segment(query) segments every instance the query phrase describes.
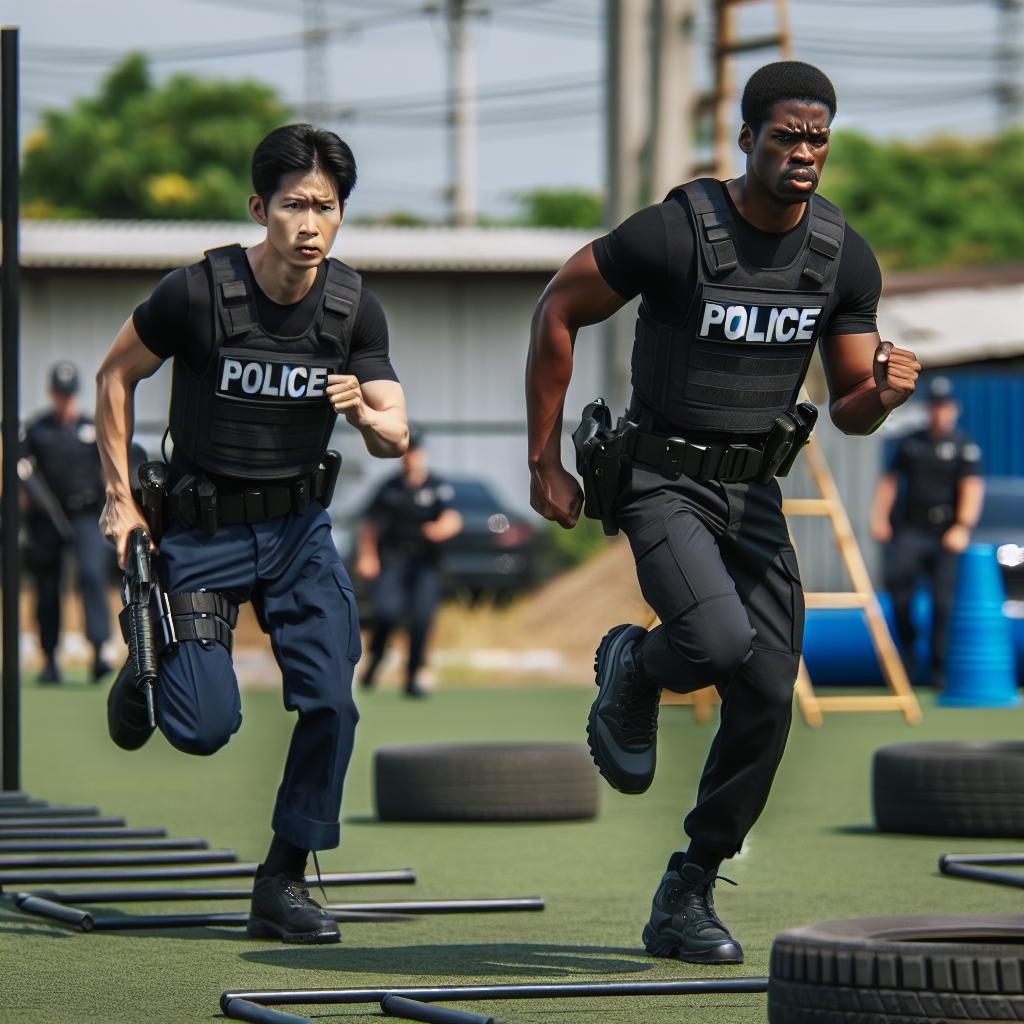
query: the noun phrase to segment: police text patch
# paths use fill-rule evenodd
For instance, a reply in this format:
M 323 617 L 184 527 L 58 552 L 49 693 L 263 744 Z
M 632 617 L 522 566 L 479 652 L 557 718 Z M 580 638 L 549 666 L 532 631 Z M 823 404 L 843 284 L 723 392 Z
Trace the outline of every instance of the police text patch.
M 705 340 L 756 343 L 812 342 L 817 336 L 818 322 L 822 312 L 822 306 L 802 307 L 742 303 L 726 304 L 704 299 L 699 326 L 698 337 Z
M 325 398 L 328 374 L 338 372 L 333 365 L 311 363 L 306 361 L 292 363 L 255 358 L 231 356 L 221 353 L 217 380 L 217 394 L 222 397 L 251 401 L 296 402 L 307 401 L 321 401 Z

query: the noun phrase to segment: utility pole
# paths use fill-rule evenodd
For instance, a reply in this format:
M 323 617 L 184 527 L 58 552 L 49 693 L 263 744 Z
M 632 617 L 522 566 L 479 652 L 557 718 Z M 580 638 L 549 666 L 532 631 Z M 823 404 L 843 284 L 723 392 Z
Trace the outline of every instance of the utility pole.
M 316 122 L 328 105 L 328 67 L 327 54 L 328 44 L 326 0 L 303 0 L 303 45 L 304 77 L 303 116 L 308 123 Z
M 652 94 L 652 127 L 650 173 L 650 191 L 652 201 L 660 200 L 675 186 L 689 179 L 695 163 L 695 118 L 697 99 L 695 81 L 693 37 L 696 13 L 696 0 L 653 0 L 651 46 L 653 75 Z
M 447 13 L 449 36 L 450 148 L 451 220 L 455 226 L 471 226 L 477 223 L 476 194 L 477 190 L 476 143 L 476 102 L 472 55 L 469 36 L 468 16 L 482 12 L 470 9 L 467 0 L 447 0 Z
M 1024 0 L 996 0 L 999 12 L 998 39 L 996 57 L 998 72 L 996 87 L 999 127 L 1004 131 L 1021 124 L 1024 119 L 1024 52 Z

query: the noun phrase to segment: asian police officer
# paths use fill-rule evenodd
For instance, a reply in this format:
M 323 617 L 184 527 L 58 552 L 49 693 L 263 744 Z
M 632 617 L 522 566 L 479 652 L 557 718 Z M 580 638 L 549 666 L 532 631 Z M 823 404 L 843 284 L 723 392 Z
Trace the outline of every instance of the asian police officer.
M 108 487 L 101 523 L 123 563 L 130 530 L 147 525 L 129 487 L 127 459 L 136 384 L 173 359 L 169 433 L 174 444 L 156 567 L 170 600 L 178 644 L 162 653 L 155 705 L 158 726 L 172 746 L 204 756 L 224 745 L 241 724 L 239 693 L 231 659 L 231 632 L 240 602 L 252 601 L 282 671 L 285 706 L 298 714 L 273 814 L 273 840 L 255 881 L 248 934 L 297 943 L 338 942 L 338 927 L 310 896 L 303 880 L 308 852 L 338 846 L 340 801 L 358 715 L 351 696 L 353 671 L 362 649 L 351 584 L 333 543 L 327 510 L 333 486 L 328 442 L 338 413 L 361 434 L 371 455 L 396 458 L 405 451 L 408 433 L 403 393 L 389 359 L 387 325 L 379 302 L 353 270 L 328 256 L 357 176 L 351 149 L 333 133 L 299 123 L 278 129 L 261 141 L 253 156 L 250 214 L 267 232 L 262 242 L 246 250 L 234 244 L 208 251 L 202 261 L 169 274 L 123 326 L 98 374 L 97 431 Z M 135 750 L 150 738 L 145 702 L 126 665 L 111 690 L 107 717 L 114 742 Z

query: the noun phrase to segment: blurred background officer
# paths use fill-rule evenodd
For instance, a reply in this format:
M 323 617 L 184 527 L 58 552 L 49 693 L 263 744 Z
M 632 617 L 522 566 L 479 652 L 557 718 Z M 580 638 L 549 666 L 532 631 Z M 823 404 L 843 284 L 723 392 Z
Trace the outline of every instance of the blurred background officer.
M 52 367 L 49 380 L 50 409 L 38 415 L 26 429 L 23 457 L 29 464 L 21 475 L 34 477 L 33 485 L 25 487 L 29 503 L 26 523 L 29 539 L 28 563 L 35 580 L 37 592 L 37 618 L 45 663 L 38 680 L 42 683 L 60 683 L 61 675 L 56 659 L 61 617 L 61 584 L 65 547 L 72 546 L 77 560 L 86 636 L 93 650 L 91 681 L 96 682 L 110 670 L 100 651 L 110 635 L 110 614 L 106 593 L 108 575 L 113 566 L 112 549 L 103 539 L 97 522 L 105 491 L 93 420 L 81 414 L 79 403 L 79 376 L 76 366 L 63 360 Z
M 429 471 L 421 431 L 412 430 L 401 472 L 385 481 L 369 504 L 360 536 L 357 557 L 357 572 L 363 579 L 374 582 L 374 624 L 369 666 L 360 680 L 364 688 L 372 687 L 389 639 L 400 620 L 405 620 L 409 638 L 405 693 L 410 696 L 423 696 L 425 692 L 416 682 L 429 633 L 441 593 L 440 544 L 461 532 L 463 517 L 449 505 L 454 491 L 451 486 Z
M 911 615 L 911 602 L 919 577 L 925 575 L 931 594 L 933 613 L 931 640 L 931 681 L 939 689 L 944 683 L 944 659 L 947 627 L 955 587 L 958 555 L 966 549 L 982 508 L 984 489 L 980 448 L 957 425 L 960 409 L 948 377 L 933 378 L 927 391 L 928 427 L 903 438 L 896 448 L 888 471 L 879 481 L 873 502 L 871 529 L 874 540 L 888 545 L 884 561 L 884 580 L 893 598 L 897 631 L 910 674 L 916 668 L 913 655 L 915 631 Z

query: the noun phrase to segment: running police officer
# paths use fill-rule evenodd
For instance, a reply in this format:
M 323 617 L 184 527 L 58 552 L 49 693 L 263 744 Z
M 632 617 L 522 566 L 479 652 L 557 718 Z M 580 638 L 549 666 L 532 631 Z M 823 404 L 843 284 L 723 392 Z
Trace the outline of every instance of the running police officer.
M 373 627 L 369 664 L 359 682 L 364 689 L 372 688 L 389 639 L 400 620 L 405 619 L 409 639 L 404 693 L 413 698 L 427 695 L 418 679 L 432 622 L 441 596 L 440 544 L 460 533 L 463 525 L 462 515 L 450 505 L 454 488 L 429 470 L 421 430 L 410 430 L 409 444 L 402 461 L 402 471 L 385 481 L 371 499 L 360 534 L 356 570 L 366 581 L 374 581 Z
M 56 655 L 60 631 L 62 570 L 66 548 L 72 547 L 77 561 L 86 637 L 93 650 L 90 679 L 96 683 L 111 670 L 101 652 L 110 634 L 110 612 L 107 597 L 108 575 L 113 566 L 111 549 L 100 533 L 96 516 L 103 503 L 104 485 L 93 420 L 81 412 L 79 401 L 80 382 L 78 370 L 71 362 L 61 361 L 52 366 L 49 377 L 50 409 L 30 422 L 24 435 L 23 456 L 28 461 L 22 473 L 30 504 L 26 521 L 30 544 L 27 562 L 35 579 L 37 591 L 37 619 L 45 662 L 38 682 L 52 684 L 62 682 Z
M 630 794 L 646 791 L 653 778 L 660 689 L 688 692 L 714 683 L 723 697 L 721 720 L 686 827 L 690 848 L 671 855 L 642 938 L 649 953 L 701 963 L 740 963 L 743 950 L 715 913 L 711 891 L 721 861 L 736 854 L 764 805 L 786 742 L 802 636 L 803 594 L 774 473 L 789 461 L 813 424 L 813 407 L 794 404 L 815 345 L 820 343 L 831 395 L 830 417 L 845 434 L 868 434 L 912 394 L 919 365 L 912 354 L 879 341 L 875 318 L 881 276 L 871 251 L 834 206 L 816 195 L 836 105 L 834 87 L 820 70 L 799 62 L 779 62 L 756 71 L 744 90 L 739 147 L 746 156 L 745 175 L 724 183 L 710 178 L 689 182 L 574 255 L 547 286 L 534 318 L 526 380 L 533 508 L 567 528 L 575 524 L 583 502 L 582 490 L 560 461 L 562 411 L 577 329 L 606 319 L 638 293 L 642 298 L 632 357 L 633 399 L 618 429 L 594 413 L 579 429 L 582 468 L 589 473 L 587 507 L 630 539 L 642 592 L 662 623 L 650 632 L 636 625 L 617 625 L 601 641 L 596 662 L 598 692 L 587 730 L 598 769 L 614 787 Z
M 914 645 L 916 631 L 911 616 L 912 598 L 920 576 L 927 576 L 933 611 L 931 638 L 931 685 L 943 689 L 947 629 L 954 593 L 959 556 L 967 547 L 982 510 L 984 487 L 981 450 L 957 425 L 960 409 L 948 377 L 931 379 L 927 392 L 928 428 L 909 434 L 898 443 L 887 473 L 882 477 L 876 489 L 871 524 L 873 539 L 887 545 L 884 561 L 884 582 L 893 599 L 896 628 L 909 674 L 915 674 Z
M 357 176 L 351 149 L 333 133 L 301 124 L 276 129 L 261 142 L 253 155 L 250 213 L 267 230 L 264 240 L 247 250 L 235 245 L 209 250 L 202 261 L 169 274 L 122 328 L 98 374 L 97 428 L 107 481 L 107 499 L 101 522 L 124 564 L 128 533 L 146 524 L 129 488 L 126 460 L 136 383 L 174 359 L 169 431 L 173 444 L 156 566 L 170 605 L 177 641 L 162 652 L 156 689 L 156 721 L 167 740 L 183 752 L 207 755 L 224 745 L 241 724 L 240 701 L 231 658 L 231 631 L 240 602 L 251 599 L 282 671 L 285 705 L 298 715 L 273 814 L 273 839 L 254 886 L 249 935 L 302 943 L 339 941 L 338 928 L 310 897 L 303 881 L 308 852 L 338 846 L 340 801 L 358 715 L 350 691 L 361 640 L 351 584 L 332 542 L 328 508 L 339 457 L 326 450 L 338 412 L 360 432 L 371 455 L 396 458 L 406 450 L 407 428 L 403 393 L 389 360 L 387 325 L 379 302 L 350 268 L 328 256 Z M 127 665 L 111 690 L 107 717 L 114 741 L 128 750 L 141 746 L 152 735 L 145 702 Z

